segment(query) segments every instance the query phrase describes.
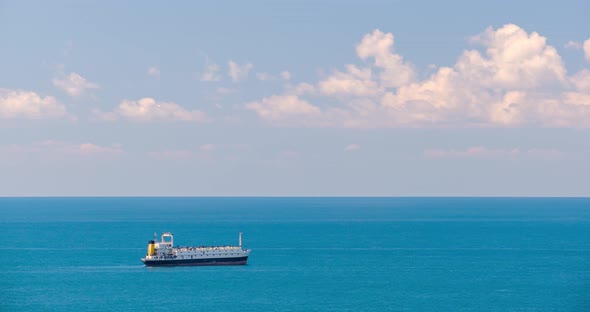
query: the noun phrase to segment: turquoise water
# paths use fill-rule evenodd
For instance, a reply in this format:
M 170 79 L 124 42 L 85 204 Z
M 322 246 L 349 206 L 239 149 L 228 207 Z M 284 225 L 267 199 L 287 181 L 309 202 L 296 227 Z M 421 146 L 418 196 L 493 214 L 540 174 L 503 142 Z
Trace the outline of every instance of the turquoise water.
M 0 311 L 367 311 L 590 311 L 590 199 L 492 198 L 32 198 L 1 198 L 0 203 Z M 237 244 L 237 232 L 244 231 L 244 245 L 253 250 L 247 266 L 208 267 L 145 268 L 140 261 L 155 231 L 173 231 L 178 245 Z

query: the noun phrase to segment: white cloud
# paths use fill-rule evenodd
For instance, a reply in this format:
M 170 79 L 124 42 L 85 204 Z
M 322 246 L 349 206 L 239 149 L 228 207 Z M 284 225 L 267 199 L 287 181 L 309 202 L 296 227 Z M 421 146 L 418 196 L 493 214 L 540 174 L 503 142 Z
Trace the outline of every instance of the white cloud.
M 57 87 L 63 90 L 71 96 L 79 96 L 86 92 L 87 90 L 92 89 L 97 89 L 100 87 L 96 84 L 88 81 L 83 77 L 77 73 L 71 72 L 70 74 L 64 77 L 56 78 L 53 79 L 53 84 Z
M 564 47 L 570 49 L 580 49 L 582 48 L 582 44 L 578 42 L 569 40 L 571 41 L 569 41 L 567 42 Z
M 526 98 L 526 93 L 521 91 L 512 91 L 505 94 L 501 101 L 493 105 L 491 113 L 491 121 L 501 124 L 519 124 L 523 123 L 521 107 L 525 104 Z
M 381 91 L 376 81 L 372 80 L 372 72 L 370 68 L 360 69 L 353 65 L 346 65 L 347 71 L 343 72 L 336 71 L 333 75 L 318 83 L 319 91 L 326 95 L 333 95 L 340 96 L 338 95 L 353 96 L 375 96 Z
M 380 77 L 381 86 L 386 87 L 398 87 L 409 83 L 414 80 L 415 72 L 412 65 L 403 61 L 403 57 L 397 54 L 393 53 L 394 37 L 392 33 L 384 33 L 377 29 L 371 33 L 364 36 L 360 44 L 356 47 L 357 55 L 364 60 L 370 58 L 374 58 L 374 66 L 382 70 Z
M 47 140 L 42 142 L 37 142 L 29 144 L 15 145 L 0 147 L 0 152 L 5 153 L 25 155 L 35 155 L 44 157 L 80 156 L 116 156 L 124 154 L 125 152 L 121 144 L 113 144 L 109 146 L 87 142 L 81 143 L 74 143 L 55 140 Z
M 201 81 L 210 82 L 220 81 L 221 77 L 219 73 L 219 66 L 216 64 L 209 64 L 206 69 L 204 73 L 203 72 L 200 78 Z
M 350 144 L 345 147 L 345 151 L 350 152 L 358 150 L 362 147 L 361 146 L 357 144 Z
M 459 71 L 467 78 L 471 79 L 486 87 L 515 88 L 530 88 L 539 87 L 547 83 L 559 83 L 565 81 L 566 71 L 560 56 L 554 47 L 547 45 L 546 38 L 535 32 L 528 34 L 515 24 L 508 24 L 496 30 L 490 27 L 480 34 L 472 38 L 474 42 L 483 44 L 486 49 L 485 56 L 474 50 L 465 51 L 456 66 Z
M 587 94 L 578 92 L 567 92 L 563 94 L 564 100 L 564 102 L 570 104 L 570 105 L 589 106 L 590 108 L 590 93 Z
M 79 153 L 84 155 L 99 154 L 118 154 L 123 152 L 121 145 L 105 146 L 101 146 L 96 144 L 90 143 L 84 143 L 77 145 L 72 145 L 71 147 L 73 152 Z
M 12 118 L 38 119 L 49 118 L 55 118 L 64 117 L 66 114 L 66 108 L 61 104 L 52 96 L 47 96 L 43 97 L 32 91 L 16 90 L 0 89 L 0 117 L 5 119 Z
M 303 82 L 305 83 L 300 83 L 294 86 L 289 85 L 287 90 L 286 91 L 287 94 L 298 95 L 308 95 L 313 94 L 316 92 L 316 88 L 314 85 L 307 83 Z
M 160 71 L 157 67 L 153 66 L 151 67 L 149 67 L 147 73 L 149 76 L 158 77 L 160 77 Z
M 282 79 L 287 81 L 291 79 L 291 73 L 288 71 L 282 71 L 280 74 Z
M 294 116 L 304 117 L 309 116 L 318 116 L 321 112 L 319 108 L 301 99 L 294 95 L 285 95 L 283 96 L 272 96 L 268 98 L 264 98 L 260 101 L 246 104 L 246 108 L 253 110 L 260 116 L 267 119 L 276 120 L 287 119 Z
M 302 82 L 296 85 L 287 84 L 283 95 L 274 95 L 275 100 L 291 94 L 298 102 L 315 107 L 314 114 L 300 115 L 298 110 L 277 110 L 278 105 L 263 104 L 259 101 L 256 107 L 259 116 L 279 124 L 285 120 L 307 126 L 356 127 L 463 127 L 515 126 L 532 125 L 551 127 L 590 127 L 590 71 L 585 69 L 572 76 L 568 76 L 561 57 L 555 48 L 547 44 L 547 39 L 535 32 L 529 33 L 515 25 L 509 24 L 497 29 L 490 28 L 471 38 L 472 42 L 481 46 L 481 50 L 474 49 L 464 50 L 453 66 L 441 66 L 426 79 L 416 80 L 414 66 L 393 52 L 394 36 L 377 30 L 364 36 L 357 48 L 359 59 L 375 61 L 368 66 L 346 65 L 345 71 L 337 71 L 316 83 Z M 325 103 L 321 109 L 308 102 Z M 299 114 L 299 118 L 289 118 L 290 113 Z
M 590 38 L 585 41 L 584 40 L 583 48 L 586 60 L 590 61 Z
M 389 92 L 384 94 L 381 103 L 383 107 L 388 107 L 399 111 L 411 113 L 422 111 L 427 107 L 439 110 L 457 108 L 463 105 L 463 103 L 471 97 L 469 89 L 460 87 L 459 79 L 459 74 L 451 68 L 443 67 L 422 82 L 409 84 L 398 88 L 397 92 Z
M 528 34 L 516 25 L 508 24 L 496 30 L 489 28 L 484 32 L 472 38 L 474 42 L 482 44 L 485 49 L 485 55 L 475 50 L 465 50 L 453 68 L 442 67 L 428 79 L 421 82 L 400 87 L 396 93 L 388 93 L 384 98 L 384 105 L 408 112 L 409 122 L 421 122 L 428 120 L 432 123 L 457 123 L 471 125 L 495 124 L 500 125 L 518 125 L 533 121 L 546 121 L 548 116 L 544 116 L 547 108 L 538 100 L 544 98 L 544 88 L 565 88 L 569 84 L 562 60 L 555 48 L 547 45 L 545 38 L 536 33 Z
M 120 104 L 113 112 L 103 113 L 95 111 L 95 115 L 100 119 L 107 121 L 111 121 L 120 118 L 125 118 L 134 121 L 194 121 L 198 122 L 206 119 L 205 113 L 197 110 L 188 110 L 177 104 L 172 102 L 159 102 L 152 98 L 143 98 L 135 101 L 131 100 L 123 100 Z
M 228 63 L 229 69 L 229 73 L 228 73 L 232 80 L 232 81 L 237 82 L 243 80 L 247 78 L 250 71 L 253 67 L 252 63 L 247 63 L 243 65 L 240 65 L 231 60 Z
M 584 91 L 590 93 L 590 70 L 586 69 L 584 69 L 575 75 L 570 78 L 571 83 L 575 86 L 577 90 Z

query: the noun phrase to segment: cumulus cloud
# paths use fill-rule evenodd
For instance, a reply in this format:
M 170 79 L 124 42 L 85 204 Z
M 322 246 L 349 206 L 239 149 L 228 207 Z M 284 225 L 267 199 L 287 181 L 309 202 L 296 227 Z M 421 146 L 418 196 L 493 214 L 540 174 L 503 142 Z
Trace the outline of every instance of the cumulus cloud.
M 403 57 L 398 54 L 393 53 L 394 37 L 392 33 L 384 33 L 377 29 L 371 33 L 364 36 L 361 42 L 356 48 L 357 55 L 364 60 L 372 58 L 375 67 L 382 70 L 380 77 L 380 82 L 383 87 L 398 87 L 404 85 L 413 81 L 415 74 L 414 68 L 410 63 L 404 62 Z
M 523 123 L 522 112 L 521 108 L 526 102 L 526 93 L 521 91 L 512 91 L 505 94 L 503 98 L 496 104 L 494 104 L 491 113 L 491 121 L 502 124 L 519 124 Z
M 211 82 L 220 81 L 221 77 L 219 73 L 219 66 L 216 64 L 209 64 L 206 68 L 206 69 L 202 74 L 200 78 L 201 81 L 207 82 Z
M 528 32 L 514 24 L 508 24 L 496 29 L 490 27 L 470 40 L 477 48 L 464 50 L 452 66 L 440 66 L 425 79 L 418 79 L 413 65 L 394 52 L 394 35 L 377 30 L 366 34 L 356 48 L 357 55 L 364 65 L 349 64 L 315 83 L 304 82 L 294 85 L 288 84 L 283 94 L 267 98 L 280 99 L 290 95 L 289 109 L 277 110 L 280 105 L 260 101 L 249 104 L 249 108 L 257 111 L 259 116 L 278 124 L 285 120 L 292 124 L 294 120 L 291 115 L 299 115 L 300 124 L 308 126 L 361 127 L 480 127 L 498 126 L 507 127 L 530 125 L 553 127 L 590 127 L 590 71 L 585 69 L 569 77 L 562 59 L 555 48 L 549 45 L 546 38 L 535 32 Z M 299 109 L 314 107 L 313 114 L 300 115 Z M 324 104 L 320 106 L 312 106 L 310 102 Z
M 247 78 L 250 71 L 253 67 L 252 63 L 248 63 L 241 65 L 240 65 L 231 60 L 228 63 L 229 69 L 229 73 L 228 73 L 231 78 L 233 82 L 237 82 L 243 80 Z
M 534 109 L 528 106 L 531 98 L 545 87 L 552 86 L 562 87 L 567 85 L 566 72 L 561 59 L 554 48 L 546 45 L 546 39 L 535 33 L 529 34 L 515 25 L 508 25 L 496 30 L 489 28 L 484 32 L 474 37 L 473 41 L 483 45 L 485 49 L 483 54 L 476 50 L 465 50 L 453 67 L 442 67 L 425 80 L 401 86 L 397 90 L 386 92 L 382 99 L 382 105 L 404 113 L 408 122 L 418 123 L 427 121 L 431 123 L 458 123 L 476 125 L 490 123 L 494 124 L 515 125 L 525 122 L 524 110 L 534 114 Z
M 278 120 L 287 117 L 297 116 L 302 117 L 320 115 L 320 109 L 304 100 L 300 99 L 294 95 L 284 95 L 282 96 L 272 96 L 259 101 L 246 104 L 246 108 L 255 111 L 260 116 L 265 119 Z
M 66 113 L 66 108 L 61 104 L 52 96 L 41 96 L 34 92 L 30 91 L 18 90 L 0 89 L 0 118 L 6 119 L 13 118 L 36 119 L 65 117 Z
M 521 28 L 513 24 L 508 24 L 496 30 L 490 27 L 480 34 L 473 37 L 472 41 L 482 44 L 486 49 L 484 56 L 475 50 L 466 51 L 461 58 L 457 66 L 468 78 L 484 80 L 478 82 L 484 86 L 507 88 L 532 88 L 541 86 L 545 83 L 556 83 L 565 82 L 566 72 L 562 59 L 554 47 L 547 45 L 547 39 L 535 32 L 529 34 Z
M 160 71 L 157 67 L 153 66 L 151 67 L 149 67 L 147 73 L 149 76 L 158 77 L 160 77 Z
M 571 105 L 588 106 L 590 106 L 590 93 L 588 94 L 577 92 L 567 92 L 563 94 L 564 102 Z
M 353 65 L 347 65 L 346 68 L 347 68 L 346 72 L 336 71 L 333 75 L 322 81 L 320 81 L 318 85 L 320 92 L 326 95 L 334 95 L 338 96 L 342 95 L 347 96 L 374 96 L 381 92 L 377 82 L 372 77 L 372 72 L 370 68 L 360 69 Z
M 581 91 L 585 91 L 589 93 L 590 93 L 590 70 L 586 69 L 584 69 L 576 74 L 570 78 L 571 83 L 575 86 L 577 90 Z
M 90 89 L 97 89 L 99 88 L 98 84 L 90 82 L 79 74 L 72 72 L 70 74 L 65 76 L 59 77 L 53 79 L 53 84 L 57 87 L 63 90 L 68 94 L 75 97 L 81 95 Z
M 206 120 L 205 113 L 197 110 L 188 110 L 173 102 L 165 102 L 157 101 L 152 98 L 144 98 L 137 100 L 125 100 L 112 112 L 103 113 L 95 110 L 95 113 L 99 119 L 110 121 L 122 118 L 134 121 L 195 121 L 197 122 Z

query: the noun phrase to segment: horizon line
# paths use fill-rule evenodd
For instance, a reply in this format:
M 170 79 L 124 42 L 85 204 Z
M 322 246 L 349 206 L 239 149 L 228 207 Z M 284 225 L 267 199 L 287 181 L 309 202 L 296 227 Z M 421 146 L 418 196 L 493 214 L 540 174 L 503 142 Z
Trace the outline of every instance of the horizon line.
M 567 198 L 576 199 L 590 198 L 590 195 L 562 196 L 544 195 L 425 195 L 421 196 L 413 195 L 363 195 L 38 195 L 24 196 L 0 195 L 0 199 L 19 198 L 105 198 L 385 198 L 434 198 L 516 198 Z

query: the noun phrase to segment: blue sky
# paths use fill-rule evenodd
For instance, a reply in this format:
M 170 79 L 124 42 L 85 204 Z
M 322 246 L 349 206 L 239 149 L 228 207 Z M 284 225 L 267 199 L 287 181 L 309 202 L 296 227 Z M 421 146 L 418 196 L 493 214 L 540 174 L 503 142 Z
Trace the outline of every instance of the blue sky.
M 583 1 L 548 2 L 513 1 L 308 1 L 190 2 L 132 1 L 121 3 L 102 1 L 0 1 L 0 196 L 115 195 L 286 196 L 588 196 L 590 104 L 590 4 Z

